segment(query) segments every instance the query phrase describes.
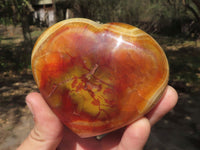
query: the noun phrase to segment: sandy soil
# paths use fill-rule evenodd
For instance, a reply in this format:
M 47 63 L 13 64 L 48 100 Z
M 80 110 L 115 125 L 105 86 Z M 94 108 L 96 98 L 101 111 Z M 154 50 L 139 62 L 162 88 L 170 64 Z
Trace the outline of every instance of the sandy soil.
M 33 123 L 32 116 L 25 103 L 25 97 L 29 92 L 33 91 L 37 91 L 37 87 L 34 82 L 30 71 L 27 72 L 29 73 L 24 74 L 14 75 L 14 73 L 10 72 L 4 73 L 0 78 L 4 80 L 0 81 L 0 93 L 1 100 L 0 98 L 0 148 L 2 150 L 12 150 L 18 146 L 24 139 L 33 126 Z

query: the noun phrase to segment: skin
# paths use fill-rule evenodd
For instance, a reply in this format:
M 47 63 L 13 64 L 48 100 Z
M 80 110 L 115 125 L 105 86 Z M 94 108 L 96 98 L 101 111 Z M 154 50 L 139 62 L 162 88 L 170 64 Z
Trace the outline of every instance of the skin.
M 178 98 L 177 92 L 169 85 L 166 89 L 164 94 L 159 103 L 145 116 L 136 121 L 130 125 L 126 127 L 113 132 L 108 134 L 104 138 L 99 141 L 94 138 L 95 137 L 89 138 L 80 138 L 65 127 L 63 125 L 55 115 L 50 109 L 44 100 L 39 93 L 30 93 L 26 98 L 26 102 L 33 115 L 35 123 L 34 127 L 27 138 L 24 141 L 18 148 L 17 150 L 36 150 L 34 149 L 43 150 L 56 150 L 54 149 L 63 150 L 94 150 L 92 149 L 101 150 L 103 149 L 108 150 L 142 150 L 148 139 L 150 132 L 151 127 L 163 117 L 167 113 L 174 107 L 177 102 Z

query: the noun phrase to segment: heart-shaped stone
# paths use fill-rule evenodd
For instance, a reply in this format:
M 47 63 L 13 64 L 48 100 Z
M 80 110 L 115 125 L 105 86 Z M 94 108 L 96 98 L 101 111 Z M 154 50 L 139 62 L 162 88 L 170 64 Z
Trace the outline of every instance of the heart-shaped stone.
M 146 113 L 157 103 L 163 92 L 167 84 L 169 71 L 168 62 L 162 49 L 153 38 L 138 28 L 122 23 L 115 23 L 99 24 L 90 20 L 77 18 L 79 19 L 71 19 L 60 22 L 54 25 L 42 34 L 35 44 L 32 54 L 32 71 L 36 82 L 42 95 L 55 114 L 59 117 L 62 122 L 75 133 L 81 137 L 90 137 L 113 131 L 131 123 Z

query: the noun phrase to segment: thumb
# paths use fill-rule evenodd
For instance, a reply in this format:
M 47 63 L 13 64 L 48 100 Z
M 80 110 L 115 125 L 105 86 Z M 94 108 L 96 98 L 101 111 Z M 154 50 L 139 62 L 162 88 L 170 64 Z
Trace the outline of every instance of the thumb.
M 59 143 L 61 142 L 63 135 L 62 136 L 63 127 L 62 123 L 60 121 L 48 106 L 42 97 L 39 93 L 30 93 L 26 98 L 26 102 L 33 115 L 34 120 L 35 124 L 34 127 L 27 138 L 25 140 L 18 148 L 17 150 L 37 150 L 35 149 L 42 150 L 55 150 Z

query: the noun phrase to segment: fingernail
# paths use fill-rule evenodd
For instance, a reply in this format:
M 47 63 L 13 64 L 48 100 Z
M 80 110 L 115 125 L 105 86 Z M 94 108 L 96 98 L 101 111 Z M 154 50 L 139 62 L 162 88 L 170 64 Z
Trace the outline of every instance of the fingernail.
M 31 104 L 28 102 L 26 102 L 27 105 L 33 116 L 34 116 L 33 110 Z

